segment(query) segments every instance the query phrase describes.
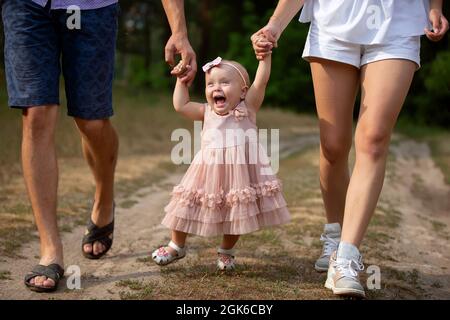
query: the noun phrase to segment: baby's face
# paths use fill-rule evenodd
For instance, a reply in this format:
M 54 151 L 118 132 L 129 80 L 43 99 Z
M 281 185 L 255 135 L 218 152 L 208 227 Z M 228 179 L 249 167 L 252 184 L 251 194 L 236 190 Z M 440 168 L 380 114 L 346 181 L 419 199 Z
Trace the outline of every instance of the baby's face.
M 226 65 L 220 65 L 211 69 L 206 74 L 206 83 L 205 94 L 209 105 L 211 105 L 216 113 L 223 115 L 227 114 L 230 110 L 234 109 L 245 96 L 246 92 L 246 88 L 238 73 L 231 67 Z

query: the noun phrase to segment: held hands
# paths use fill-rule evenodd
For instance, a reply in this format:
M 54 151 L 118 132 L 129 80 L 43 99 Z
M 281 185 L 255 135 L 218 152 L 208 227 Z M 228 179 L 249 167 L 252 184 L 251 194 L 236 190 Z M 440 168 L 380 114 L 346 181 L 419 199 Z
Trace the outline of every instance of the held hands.
M 172 69 L 171 74 L 177 77 L 180 81 L 188 86 L 191 85 L 195 77 L 197 70 L 197 65 L 195 52 L 193 50 L 186 35 L 180 35 L 172 34 L 167 43 L 165 49 L 165 60 L 172 68 L 175 63 L 175 55 L 181 55 L 181 59 L 177 66 Z
M 190 86 L 190 84 L 182 80 L 192 71 L 192 67 L 188 64 L 185 64 L 183 60 L 180 60 L 178 64 L 172 69 L 171 74 L 177 77 L 178 80 L 181 81 L 182 84 L 188 87 Z
M 277 24 L 275 19 L 271 18 L 269 22 L 266 26 L 259 30 L 251 36 L 252 45 L 255 52 L 256 57 L 258 60 L 262 60 L 266 57 L 272 53 L 272 49 L 278 46 L 277 42 L 281 34 L 281 27 Z
M 252 35 L 252 42 L 257 60 L 262 61 L 271 55 L 274 45 L 275 44 L 268 40 L 268 38 L 263 34 L 261 34 L 261 35 L 253 37 Z
M 443 14 L 441 10 L 437 9 L 431 9 L 429 13 L 429 18 L 432 25 L 433 31 L 428 30 L 428 28 L 425 29 L 425 33 L 428 38 L 432 41 L 438 41 L 442 39 L 449 28 L 449 23 L 448 21 Z

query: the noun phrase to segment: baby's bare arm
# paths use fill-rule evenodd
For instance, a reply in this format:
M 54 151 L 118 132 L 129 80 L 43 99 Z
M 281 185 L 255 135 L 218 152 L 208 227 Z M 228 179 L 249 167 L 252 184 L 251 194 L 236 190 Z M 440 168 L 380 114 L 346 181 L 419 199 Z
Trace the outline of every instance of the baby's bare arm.
M 173 95 L 173 103 L 175 110 L 191 120 L 203 120 L 204 112 L 204 104 L 201 103 L 191 102 L 187 83 L 183 83 L 178 77 Z
M 271 55 L 267 55 L 263 60 L 260 60 L 253 84 L 249 89 L 245 99 L 246 105 L 254 110 L 255 112 L 258 111 L 262 104 L 264 99 L 265 93 L 266 88 L 270 77 L 271 69 Z

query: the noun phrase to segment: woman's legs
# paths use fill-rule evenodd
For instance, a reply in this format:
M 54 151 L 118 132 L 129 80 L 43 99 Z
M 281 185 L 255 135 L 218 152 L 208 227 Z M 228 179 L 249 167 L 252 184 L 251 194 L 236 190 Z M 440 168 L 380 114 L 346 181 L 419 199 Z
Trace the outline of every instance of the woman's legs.
M 338 223 L 342 225 L 344 213 L 345 201 L 349 179 L 348 156 L 352 143 L 352 118 L 354 105 L 359 79 L 359 70 L 351 65 L 318 58 L 311 58 L 310 63 L 312 74 L 317 111 L 320 123 L 320 185 L 328 223 Z
M 341 235 L 341 228 L 343 221 L 346 193 L 349 181 L 348 156 L 352 143 L 352 117 L 355 99 L 359 81 L 359 70 L 351 65 L 318 58 L 311 58 L 310 61 L 318 116 L 320 128 L 320 185 L 327 219 L 321 239 L 323 243 L 323 249 L 321 255 L 315 262 L 315 269 L 320 272 L 328 270 L 330 255 L 337 249 Z
M 361 109 L 355 135 L 356 160 L 349 185 L 345 204 L 344 221 L 342 232 L 342 241 L 359 247 L 370 220 L 374 212 L 381 190 L 384 181 L 386 162 L 391 134 L 409 89 L 416 67 L 414 63 L 408 60 L 392 59 L 371 63 L 362 67 L 361 74 L 361 86 L 362 90 L 361 101 Z
M 414 63 L 407 60 L 391 59 L 371 63 L 363 67 L 361 73 L 361 83 L 362 91 L 360 115 L 355 134 L 356 160 L 347 192 L 341 241 L 336 256 L 332 256 L 325 287 L 331 288 L 335 294 L 365 297 L 364 289 L 358 278 L 358 272 L 363 270 L 362 259 L 358 249 L 378 201 L 384 179 L 389 144 L 392 131 L 409 89 L 416 67 Z

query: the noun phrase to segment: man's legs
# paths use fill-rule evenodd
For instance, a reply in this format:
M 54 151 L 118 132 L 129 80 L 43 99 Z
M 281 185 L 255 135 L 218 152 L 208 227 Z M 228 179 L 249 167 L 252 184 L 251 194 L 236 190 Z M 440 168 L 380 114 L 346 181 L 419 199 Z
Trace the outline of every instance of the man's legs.
M 57 199 L 58 171 L 55 148 L 54 138 L 58 112 L 59 97 L 60 51 L 58 36 L 49 13 L 49 6 L 44 8 L 31 1 L 5 1 L 2 5 L 2 15 L 5 37 L 5 72 L 9 99 L 8 103 L 11 107 L 22 109 L 23 115 L 22 161 L 25 181 L 39 234 L 41 255 L 40 264 L 47 266 L 54 263 L 63 266 L 62 244 L 58 233 L 56 213 Z M 42 287 L 52 288 L 55 284 L 53 280 L 49 280 L 45 277 L 39 276 L 29 279 L 29 283 Z
M 112 86 L 113 80 L 117 30 L 118 5 L 114 4 L 106 7 L 92 10 L 85 10 L 81 12 L 82 25 L 80 30 L 68 30 L 65 25 L 68 16 L 64 10 L 55 12 L 62 32 L 62 62 L 68 106 L 68 115 L 74 118 L 82 137 L 83 153 L 94 176 L 96 189 L 91 217 L 93 223 L 99 228 L 109 225 L 113 220 L 114 184 L 114 175 L 118 152 L 118 137 L 109 119 L 113 115 L 112 98 Z M 104 244 L 98 241 L 83 244 L 83 252 L 89 253 L 88 257 L 99 256 L 107 250 Z M 108 237 L 112 238 L 111 232 Z
M 112 213 L 114 197 L 114 175 L 118 152 L 118 138 L 116 133 L 109 120 L 84 120 L 79 118 L 75 118 L 76 123 L 82 137 L 82 144 L 84 156 L 89 165 L 94 177 L 96 185 L 95 200 L 92 211 L 91 218 L 95 225 L 102 227 L 108 225 L 113 219 Z M 99 242 L 94 242 L 94 244 L 84 244 L 83 251 L 97 255 L 103 252 L 106 248 Z
M 56 212 L 57 200 L 58 172 L 54 137 L 58 113 L 58 105 L 49 105 L 47 106 L 31 107 L 23 111 L 22 163 L 24 176 L 27 188 L 40 238 L 40 251 L 41 255 L 40 264 L 45 265 L 56 263 L 63 266 L 63 259 L 62 244 L 58 232 Z M 55 285 L 54 281 L 42 276 L 38 276 L 29 281 L 39 286 L 52 287 Z

